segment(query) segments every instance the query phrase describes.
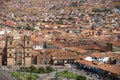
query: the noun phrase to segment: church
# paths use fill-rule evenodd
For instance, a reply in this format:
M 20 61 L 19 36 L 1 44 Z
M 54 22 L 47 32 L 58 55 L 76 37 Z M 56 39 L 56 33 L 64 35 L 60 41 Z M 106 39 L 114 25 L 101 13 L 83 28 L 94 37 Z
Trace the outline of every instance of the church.
M 5 50 L 6 48 L 5 52 L 6 51 L 3 57 L 6 58 L 6 61 L 3 61 L 7 63 L 7 65 L 20 65 L 24 64 L 27 65 L 31 64 L 31 56 L 32 52 L 31 54 L 32 48 L 32 44 L 31 39 L 29 35 L 21 35 L 16 32 L 11 33 L 9 36 L 6 37 L 6 45 Z

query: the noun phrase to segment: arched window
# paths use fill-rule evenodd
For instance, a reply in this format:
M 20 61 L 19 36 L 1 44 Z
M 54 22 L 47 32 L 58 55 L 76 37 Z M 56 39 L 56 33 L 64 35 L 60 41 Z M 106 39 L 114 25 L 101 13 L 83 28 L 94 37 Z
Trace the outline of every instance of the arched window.
M 29 54 L 26 55 L 29 56 Z
M 9 54 L 10 57 L 13 55 Z
M 10 41 L 10 45 L 12 45 L 12 41 Z

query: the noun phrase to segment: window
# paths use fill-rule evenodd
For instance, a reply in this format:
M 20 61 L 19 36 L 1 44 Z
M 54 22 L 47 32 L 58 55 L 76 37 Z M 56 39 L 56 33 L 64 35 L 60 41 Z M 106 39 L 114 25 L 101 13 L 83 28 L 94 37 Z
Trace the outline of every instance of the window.
M 29 44 L 29 41 L 27 41 L 27 44 Z
M 10 41 L 10 45 L 12 45 L 12 41 Z
M 10 57 L 13 55 L 9 54 Z
M 26 55 L 29 56 L 29 54 Z

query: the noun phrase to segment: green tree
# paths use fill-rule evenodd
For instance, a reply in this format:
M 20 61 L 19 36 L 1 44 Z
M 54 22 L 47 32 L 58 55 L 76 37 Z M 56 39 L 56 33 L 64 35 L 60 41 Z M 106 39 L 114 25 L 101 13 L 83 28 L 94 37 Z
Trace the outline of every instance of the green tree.
M 30 70 L 29 72 L 33 72 L 35 73 L 36 71 L 36 67 L 34 67 L 33 65 L 29 67 L 29 71 Z
M 53 71 L 53 68 L 49 66 L 46 67 L 46 72 L 49 73 Z

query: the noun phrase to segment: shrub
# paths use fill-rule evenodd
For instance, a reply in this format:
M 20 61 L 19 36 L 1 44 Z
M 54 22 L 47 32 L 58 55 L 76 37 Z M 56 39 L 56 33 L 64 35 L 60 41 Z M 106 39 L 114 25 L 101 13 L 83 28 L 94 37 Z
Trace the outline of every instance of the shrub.
M 77 76 L 76 80 L 86 80 L 86 77 L 80 75 L 78 76 Z
M 39 67 L 37 71 L 37 73 L 45 73 L 45 69 L 43 67 Z
M 35 73 L 36 71 L 36 67 L 34 67 L 33 65 L 29 67 L 30 72 L 31 72 Z
M 48 66 L 47 65 L 46 69 L 43 67 L 39 67 L 37 70 L 36 67 L 35 68 L 33 65 L 29 67 L 22 67 L 18 70 L 21 72 L 25 72 L 36 73 L 41 73 L 41 74 L 45 73 L 49 73 L 54 71 L 54 69 L 52 67 Z
M 46 72 L 49 73 L 53 71 L 54 71 L 52 67 L 48 66 L 46 68 Z

